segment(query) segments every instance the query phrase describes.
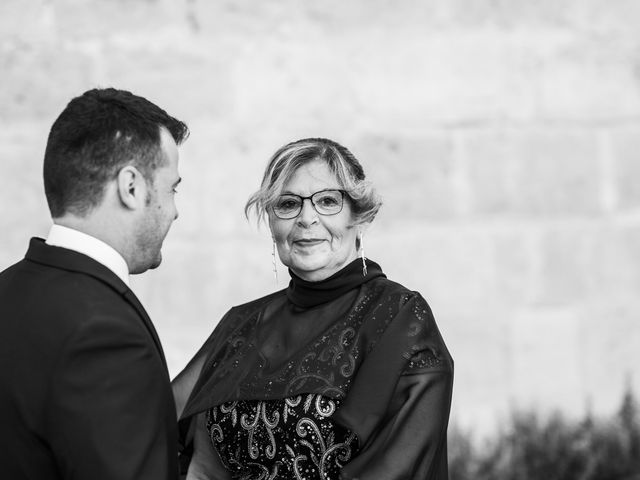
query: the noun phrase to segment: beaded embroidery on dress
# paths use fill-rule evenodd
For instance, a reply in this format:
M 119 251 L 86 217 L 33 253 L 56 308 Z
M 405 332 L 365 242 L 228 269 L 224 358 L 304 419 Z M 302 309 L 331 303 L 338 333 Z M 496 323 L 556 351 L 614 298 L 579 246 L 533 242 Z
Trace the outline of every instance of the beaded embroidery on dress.
M 262 401 L 233 401 L 211 408 L 207 413 L 207 428 L 212 442 L 226 468 L 231 471 L 234 479 L 249 480 L 274 480 L 278 479 L 297 480 L 339 480 L 341 467 L 358 452 L 358 442 L 355 434 L 333 422 L 331 417 L 341 402 L 316 394 L 308 394 L 278 400 Z

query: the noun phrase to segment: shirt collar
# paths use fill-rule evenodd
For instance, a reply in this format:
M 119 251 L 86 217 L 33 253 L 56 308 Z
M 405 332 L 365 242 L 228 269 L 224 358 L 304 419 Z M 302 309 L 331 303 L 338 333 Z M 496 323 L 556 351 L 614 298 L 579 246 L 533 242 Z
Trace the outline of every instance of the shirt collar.
M 55 224 L 53 224 L 49 232 L 46 242 L 48 245 L 66 248 L 86 255 L 105 266 L 118 276 L 129 287 L 129 273 L 127 264 L 123 257 L 113 248 L 104 242 L 94 237 L 74 229 Z

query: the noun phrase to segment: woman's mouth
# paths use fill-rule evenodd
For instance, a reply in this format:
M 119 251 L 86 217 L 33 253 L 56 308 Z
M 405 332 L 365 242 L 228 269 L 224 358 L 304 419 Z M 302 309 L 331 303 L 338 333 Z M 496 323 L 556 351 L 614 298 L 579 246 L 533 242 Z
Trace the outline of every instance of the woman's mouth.
M 303 247 L 310 247 L 315 246 L 320 244 L 325 241 L 322 239 L 309 238 L 311 239 L 303 239 L 295 240 L 293 243 L 298 246 Z

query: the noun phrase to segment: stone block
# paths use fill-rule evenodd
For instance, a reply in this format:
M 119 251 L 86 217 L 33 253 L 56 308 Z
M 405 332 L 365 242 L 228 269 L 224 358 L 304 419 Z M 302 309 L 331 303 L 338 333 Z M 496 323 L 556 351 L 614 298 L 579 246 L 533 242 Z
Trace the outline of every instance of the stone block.
M 454 216 L 459 209 L 456 188 L 456 167 L 453 156 L 453 147 L 451 139 L 446 131 L 439 132 L 435 131 L 414 136 L 364 135 L 356 140 L 351 151 L 360 159 L 365 171 L 378 190 L 383 199 L 384 203 L 379 220 L 381 224 L 413 222 L 424 220 L 442 220 Z
M 517 161 L 514 157 L 512 149 L 513 139 L 512 132 L 487 130 L 462 131 L 459 135 L 461 145 L 459 150 L 468 178 L 470 212 L 477 215 L 509 214 L 514 208 L 513 202 L 518 193 L 515 183 L 515 174 Z
M 228 121 L 231 115 L 236 91 L 228 71 L 232 62 L 228 55 L 222 52 L 212 56 L 210 52 L 203 54 L 197 50 L 183 51 L 185 44 L 172 45 L 161 49 L 148 48 L 135 39 L 128 39 L 116 48 L 104 45 L 96 58 L 96 62 L 100 62 L 101 73 L 99 79 L 100 86 L 112 86 L 132 91 L 147 98 L 181 119 L 187 121 L 203 118 Z M 201 83 L 194 87 L 194 79 Z
M 588 2 L 584 2 L 579 0 L 572 0 L 573 7 L 572 12 L 574 19 L 572 23 L 580 27 L 583 31 L 597 35 L 601 38 L 610 37 L 631 40 L 637 40 L 637 26 L 640 21 L 640 4 L 634 0 L 616 0 L 615 3 L 605 0 L 593 0 Z
M 456 310 L 444 305 L 432 304 L 436 321 L 455 363 L 454 388 L 454 401 L 451 418 L 452 423 L 471 429 L 476 433 L 494 430 L 498 418 L 508 412 L 510 393 L 510 384 L 504 379 L 511 378 L 511 353 L 509 320 L 510 316 L 509 310 L 486 308 L 472 308 L 464 311 L 464 307 Z
M 520 0 L 511 1 L 507 0 L 500 0 L 496 1 L 486 0 L 477 1 L 470 4 L 462 0 L 456 0 L 452 2 L 442 1 L 437 4 L 448 4 L 448 23 L 461 27 L 474 28 L 491 28 L 505 30 L 542 28 L 570 23 L 575 1 L 564 2 L 562 6 L 550 0 L 544 0 L 533 3 Z
M 563 131 L 543 132 L 522 138 L 517 147 L 518 157 L 521 161 L 519 170 L 516 174 L 518 181 L 518 198 L 522 201 L 520 208 L 534 212 L 544 212 L 552 215 L 562 212 L 569 214 L 590 216 L 601 212 L 602 207 L 601 202 L 600 168 L 596 135 L 591 130 L 585 131 Z
M 428 2 L 410 0 L 399 3 L 391 0 L 377 0 L 346 2 L 331 0 L 320 3 L 301 3 L 291 0 L 257 5 L 249 0 L 218 2 L 214 3 L 198 0 L 187 4 L 186 8 L 191 9 L 202 30 L 221 30 L 226 33 L 236 32 L 250 25 L 265 28 L 278 29 L 295 28 L 297 22 L 306 28 L 315 24 L 333 34 L 339 34 L 354 28 L 400 29 L 418 25 L 430 29 L 491 28 L 505 30 L 540 28 L 546 26 L 572 28 L 579 27 L 588 31 L 607 32 L 631 27 L 639 12 L 632 0 L 617 1 L 614 9 L 604 0 L 587 2 L 572 0 L 559 4 L 551 0 L 544 0 L 533 3 L 522 0 L 480 0 L 470 3 L 464 0 L 432 0 Z M 619 11 L 625 12 L 619 19 Z
M 630 291 L 634 294 L 640 290 L 640 223 L 636 221 L 628 224 L 604 224 L 596 233 L 593 238 L 595 245 L 590 260 L 590 267 L 593 271 L 594 283 L 594 292 L 606 298 L 613 299 Z
M 367 255 L 380 263 L 389 277 L 413 289 L 421 291 L 427 300 L 440 304 L 446 310 L 478 311 L 487 308 L 515 308 L 532 301 L 535 291 L 538 258 L 539 252 L 529 229 L 487 227 L 483 228 L 466 226 L 459 224 L 431 227 L 422 223 L 400 221 L 387 225 L 379 225 L 375 221 L 366 236 Z
M 515 133 L 513 140 L 511 161 L 515 162 L 512 182 L 515 186 L 512 201 L 515 210 L 520 213 L 535 215 L 546 215 L 553 217 L 566 215 L 583 216 L 598 215 L 602 211 L 600 184 L 599 180 L 600 168 L 598 160 L 596 135 L 588 130 L 584 131 L 560 130 L 554 129 Z
M 230 73 L 235 94 L 233 98 L 233 115 L 237 122 L 256 131 L 266 130 L 276 138 L 283 138 L 282 143 L 306 136 L 342 136 L 359 121 L 353 88 L 347 86 L 352 77 L 348 54 L 337 52 L 343 47 L 339 44 L 315 38 L 293 36 L 289 39 L 266 35 L 239 45 Z
M 596 291 L 597 279 L 597 272 L 593 267 L 593 258 L 597 256 L 598 243 L 597 239 L 599 231 L 597 227 L 590 225 L 563 225 L 542 230 L 537 237 L 538 257 L 536 281 L 531 300 L 534 304 L 548 306 L 565 306 L 578 304 L 588 298 Z
M 478 308 L 498 305 L 501 299 L 501 293 L 496 290 L 496 267 L 494 259 L 494 247 L 491 235 L 484 231 L 470 228 L 464 228 L 460 225 L 432 228 L 422 223 L 399 221 L 387 226 L 373 225 L 366 237 L 367 247 L 367 255 L 374 260 L 379 262 L 389 278 L 421 292 L 426 299 L 444 306 L 443 308 L 457 308 L 462 304 L 470 308 Z
M 36 43 L 42 45 L 54 38 L 56 34 L 55 13 L 55 8 L 53 4 L 45 0 L 36 0 L 29 2 L 22 2 L 19 0 L 5 0 L 0 5 L 0 45 L 14 42 L 19 43 Z
M 55 25 L 60 36 L 71 41 L 80 42 L 95 38 L 101 39 L 133 34 L 140 35 L 138 43 L 144 43 L 143 38 L 155 38 L 159 32 L 163 32 L 165 39 L 169 32 L 177 28 L 189 29 L 187 1 L 181 1 L 153 0 L 133 1 L 117 0 L 105 2 L 80 2 L 73 0 L 62 0 L 52 4 Z M 153 41 L 146 44 L 150 49 L 154 48 Z
M 469 177 L 471 212 L 483 215 L 492 214 L 556 217 L 561 216 L 589 216 L 599 214 L 602 210 L 600 171 L 596 133 L 589 130 L 543 129 L 502 130 L 480 130 L 461 134 L 461 150 Z
M 442 0 L 436 3 L 445 14 L 440 16 L 447 19 L 447 24 L 465 27 L 481 27 L 505 30 L 540 30 L 545 28 L 564 29 L 586 35 L 592 34 L 609 35 L 613 33 L 635 35 L 635 27 L 640 18 L 640 9 L 634 0 L 626 0 L 616 1 L 614 6 L 606 0 L 585 1 L 579 0 L 568 0 L 560 3 L 553 0 L 541 0 L 534 2 L 523 0 L 481 0 L 470 4 L 464 0 Z
M 594 412 L 610 415 L 619 409 L 625 389 L 631 388 L 637 398 L 640 381 L 640 375 L 637 366 L 640 361 L 640 331 L 637 327 L 640 316 L 640 304 L 635 293 L 627 292 L 616 299 L 599 295 L 595 296 L 581 305 L 579 312 L 581 320 L 579 336 L 581 361 L 586 395 Z
M 612 166 L 617 204 L 617 208 L 622 211 L 640 208 L 640 185 L 638 179 L 640 179 L 640 160 L 637 153 L 640 152 L 640 129 L 633 127 L 631 128 L 619 128 L 614 130 L 610 135 L 610 141 L 612 152 Z
M 509 223 L 508 226 L 488 228 L 492 246 L 492 260 L 495 270 L 495 287 L 496 303 L 504 308 L 517 308 L 525 304 L 529 304 L 535 294 L 536 277 L 539 259 L 535 230 L 529 225 L 518 223 Z
M 350 40 L 356 53 L 351 67 L 358 77 L 357 88 L 354 92 L 359 109 L 366 117 L 368 122 L 391 132 L 429 127 L 435 124 L 455 125 L 483 122 L 493 118 L 528 120 L 534 115 L 535 93 L 530 87 L 529 80 L 533 66 L 529 61 L 528 46 L 520 37 L 504 35 L 489 31 L 464 31 L 430 32 L 419 28 L 400 30 L 390 39 L 386 32 L 367 32 L 367 42 L 355 38 Z
M 600 43 L 591 41 L 577 42 L 570 40 L 567 45 L 554 47 L 555 51 L 541 58 L 537 79 L 532 80 L 539 86 L 539 107 L 538 114 L 542 119 L 563 120 L 572 120 L 597 122 L 637 116 L 640 112 L 640 93 L 637 87 L 638 78 L 632 58 L 633 52 L 628 50 L 624 42 L 604 46 Z
M 83 53 L 70 50 L 55 44 L 37 44 L 13 43 L 5 46 L 0 55 L 0 69 L 3 73 L 3 83 L 5 87 L 0 92 L 0 103 L 3 107 L 0 111 L 0 121 L 32 120 L 38 122 L 45 118 L 52 123 L 69 100 L 93 86 L 92 75 L 94 64 L 92 58 Z
M 511 375 L 509 380 L 512 387 L 513 406 L 520 409 L 534 408 L 545 411 L 559 408 L 580 418 L 586 407 L 586 391 L 582 367 L 582 351 L 580 343 L 580 318 L 577 312 L 571 308 L 547 309 L 524 310 L 515 313 L 511 321 Z
M 50 225 L 49 213 L 45 198 L 42 177 L 42 164 L 48 128 L 42 124 L 37 124 L 17 122 L 13 124 L 3 123 L 0 130 L 0 176 L 3 180 L 3 186 L 0 190 L 0 243 L 3 256 L 0 260 L 0 271 L 24 256 L 30 236 L 45 236 Z

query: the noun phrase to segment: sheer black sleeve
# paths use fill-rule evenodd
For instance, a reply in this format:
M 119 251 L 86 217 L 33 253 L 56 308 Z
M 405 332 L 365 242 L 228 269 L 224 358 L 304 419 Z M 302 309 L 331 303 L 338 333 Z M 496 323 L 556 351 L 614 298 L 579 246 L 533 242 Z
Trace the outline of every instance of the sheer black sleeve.
M 451 401 L 453 378 L 453 362 L 441 337 L 427 303 L 420 295 L 405 297 L 399 310 L 379 342 L 364 361 L 346 401 L 346 408 L 335 417 L 355 430 L 361 443 L 361 452 L 342 469 L 342 479 L 397 480 L 403 479 L 448 480 L 447 453 L 447 430 Z
M 447 457 L 447 427 L 449 415 L 452 380 L 452 374 L 448 371 L 440 370 L 401 375 L 399 380 L 387 416 L 380 427 L 356 458 L 349 463 L 342 471 L 342 479 L 381 479 L 388 480 L 403 479 L 444 480 L 448 479 Z

